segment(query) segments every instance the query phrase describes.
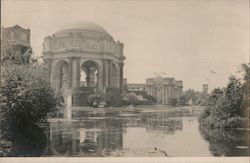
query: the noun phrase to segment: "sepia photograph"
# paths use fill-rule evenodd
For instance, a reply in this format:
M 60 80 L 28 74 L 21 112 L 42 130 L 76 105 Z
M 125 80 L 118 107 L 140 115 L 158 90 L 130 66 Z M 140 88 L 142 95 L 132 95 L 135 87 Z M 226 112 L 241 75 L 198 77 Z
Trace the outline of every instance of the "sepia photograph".
M 249 0 L 101 0 L 1 0 L 1 32 L 0 129 L 0 162 L 70 162 L 74 163 L 87 162 L 139 162 L 195 162 L 225 162 L 249 162 L 250 123 L 250 97 L 249 24 Z

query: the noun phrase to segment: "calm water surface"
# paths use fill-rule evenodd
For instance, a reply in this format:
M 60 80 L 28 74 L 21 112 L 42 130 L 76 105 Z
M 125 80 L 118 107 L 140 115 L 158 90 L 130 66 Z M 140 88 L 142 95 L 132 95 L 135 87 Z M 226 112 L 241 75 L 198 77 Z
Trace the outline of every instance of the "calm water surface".
M 68 122 L 51 122 L 47 130 L 47 146 L 45 152 L 45 156 L 78 156 L 85 157 L 126 156 L 158 156 L 162 157 L 167 156 L 248 156 L 250 151 L 246 148 L 247 144 L 246 139 L 250 132 L 243 131 L 227 131 L 209 130 L 199 127 L 198 120 L 201 108 L 194 108 L 183 109 L 177 108 L 155 109 L 143 109 L 125 110 L 121 108 L 121 110 L 101 109 L 90 111 L 82 111 L 74 114 L 74 121 Z

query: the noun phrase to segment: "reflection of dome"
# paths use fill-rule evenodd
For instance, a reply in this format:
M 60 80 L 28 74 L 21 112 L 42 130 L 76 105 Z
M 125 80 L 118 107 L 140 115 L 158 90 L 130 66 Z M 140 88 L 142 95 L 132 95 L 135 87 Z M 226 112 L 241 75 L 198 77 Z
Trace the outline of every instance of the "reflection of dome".
M 64 35 L 66 34 L 73 33 L 90 32 L 95 32 L 99 33 L 108 34 L 108 32 L 102 27 L 101 26 L 91 22 L 83 22 L 79 23 L 72 24 L 69 26 L 65 26 L 63 30 L 60 30 L 55 33 L 56 36 Z

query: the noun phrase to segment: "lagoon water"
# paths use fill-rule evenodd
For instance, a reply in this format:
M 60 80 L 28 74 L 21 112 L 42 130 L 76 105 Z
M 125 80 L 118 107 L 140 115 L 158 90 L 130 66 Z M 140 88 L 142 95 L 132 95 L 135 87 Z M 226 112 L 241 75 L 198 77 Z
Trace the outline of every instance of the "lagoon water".
M 47 145 L 44 151 L 44 156 L 56 156 L 60 157 L 64 156 L 97 157 L 164 157 L 198 156 L 200 157 L 207 156 L 249 156 L 249 151 L 246 140 L 249 135 L 249 131 L 228 131 L 210 130 L 199 127 L 198 117 L 202 109 L 201 107 L 186 107 L 182 108 L 176 107 L 171 108 L 139 108 L 129 109 L 125 108 L 115 109 L 105 109 L 101 108 L 85 111 L 81 111 L 75 112 L 72 121 L 59 121 L 51 122 L 47 128 Z

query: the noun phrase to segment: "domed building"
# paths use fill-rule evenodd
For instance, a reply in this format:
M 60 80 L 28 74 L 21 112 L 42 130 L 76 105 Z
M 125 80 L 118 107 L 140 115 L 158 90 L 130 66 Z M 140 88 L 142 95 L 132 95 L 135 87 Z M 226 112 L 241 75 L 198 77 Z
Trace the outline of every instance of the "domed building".
M 83 106 L 87 105 L 87 97 L 91 94 L 105 94 L 109 93 L 113 99 L 113 105 L 119 105 L 118 95 L 121 95 L 123 83 L 123 67 L 125 58 L 123 54 L 123 43 L 114 41 L 113 37 L 103 28 L 95 23 L 86 22 L 58 31 L 51 36 L 45 37 L 43 45 L 43 53 L 45 62 L 48 66 L 50 74 L 51 84 L 57 93 L 61 93 L 65 97 L 69 89 L 73 94 L 72 104 L 76 106 Z

